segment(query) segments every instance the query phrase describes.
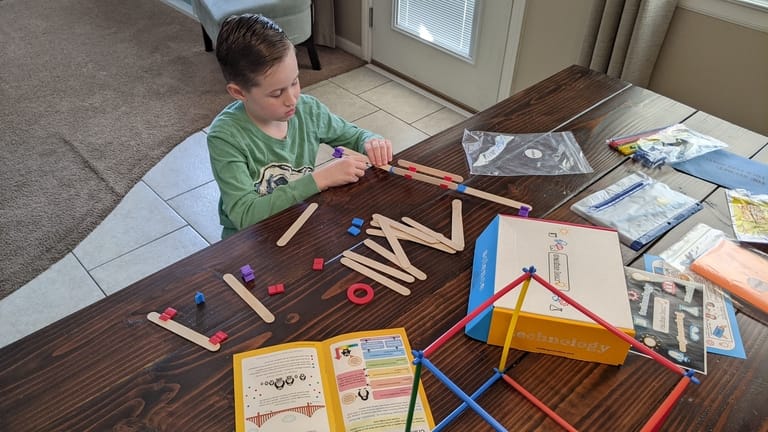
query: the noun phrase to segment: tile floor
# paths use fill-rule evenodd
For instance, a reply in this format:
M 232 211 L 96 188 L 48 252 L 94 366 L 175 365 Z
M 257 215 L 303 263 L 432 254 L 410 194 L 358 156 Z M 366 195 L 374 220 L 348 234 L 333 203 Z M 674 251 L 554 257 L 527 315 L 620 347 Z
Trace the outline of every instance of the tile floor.
M 220 230 L 217 213 L 218 191 L 209 166 L 205 130 L 193 134 L 178 145 L 134 186 L 109 216 L 81 243 L 60 261 L 18 290 L 0 301 L 0 347 L 10 344 L 175 262 L 219 240 Z M 364 66 L 303 89 L 305 93 L 314 95 L 340 116 L 390 139 L 398 152 L 465 119 L 468 114 L 371 66 Z M 330 159 L 332 150 L 326 146 L 318 157 L 318 164 Z

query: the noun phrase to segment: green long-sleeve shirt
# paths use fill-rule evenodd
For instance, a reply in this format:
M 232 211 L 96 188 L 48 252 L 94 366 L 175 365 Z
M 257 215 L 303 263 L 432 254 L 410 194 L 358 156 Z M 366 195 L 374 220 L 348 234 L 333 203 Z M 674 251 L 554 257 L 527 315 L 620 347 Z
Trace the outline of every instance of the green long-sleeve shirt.
M 220 190 L 219 211 L 223 239 L 245 227 L 260 221 L 297 203 L 319 192 L 313 177 L 309 174 L 313 172 L 320 143 L 347 147 L 359 152 L 364 152 L 364 143 L 376 135 L 342 119 L 329 111 L 327 107 L 314 97 L 302 94 L 297 102 L 295 115 L 288 121 L 288 131 L 285 139 L 277 139 L 268 135 L 256 126 L 247 114 L 242 102 L 236 101 L 227 106 L 214 120 L 209 129 L 207 140 L 213 174 Z

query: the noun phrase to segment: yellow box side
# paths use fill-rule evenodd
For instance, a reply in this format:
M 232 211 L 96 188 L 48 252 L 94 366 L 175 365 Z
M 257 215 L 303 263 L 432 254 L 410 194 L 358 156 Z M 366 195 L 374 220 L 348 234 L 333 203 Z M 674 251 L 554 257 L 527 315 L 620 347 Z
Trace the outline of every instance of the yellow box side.
M 556 355 L 580 360 L 596 362 L 613 365 L 623 364 L 629 349 L 629 344 L 598 324 L 568 320 L 528 313 L 521 311 L 510 347 L 521 350 Z M 503 346 L 513 310 L 498 307 L 493 310 L 487 343 L 495 345 Z M 618 328 L 624 333 L 634 338 L 634 329 Z

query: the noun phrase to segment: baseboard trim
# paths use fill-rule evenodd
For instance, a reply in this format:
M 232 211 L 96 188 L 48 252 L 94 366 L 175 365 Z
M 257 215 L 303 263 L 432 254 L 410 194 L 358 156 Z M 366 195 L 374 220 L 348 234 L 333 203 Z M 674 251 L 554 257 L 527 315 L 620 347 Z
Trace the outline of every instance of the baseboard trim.
M 352 42 L 340 36 L 336 35 L 335 40 L 336 47 L 355 56 L 359 58 L 364 59 L 362 53 L 362 49 L 361 45 Z

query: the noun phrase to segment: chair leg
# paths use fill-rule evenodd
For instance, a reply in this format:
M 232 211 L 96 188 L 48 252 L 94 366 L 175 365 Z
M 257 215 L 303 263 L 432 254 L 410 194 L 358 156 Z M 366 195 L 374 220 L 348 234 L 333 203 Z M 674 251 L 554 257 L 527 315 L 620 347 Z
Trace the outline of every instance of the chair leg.
M 207 33 L 205 29 L 201 26 L 205 50 L 206 52 L 210 52 L 213 51 L 213 45 L 212 41 L 210 37 Z
M 321 70 L 321 67 L 318 54 L 314 43 L 312 34 L 308 39 L 300 45 L 305 45 L 307 49 L 309 57 L 313 70 Z

